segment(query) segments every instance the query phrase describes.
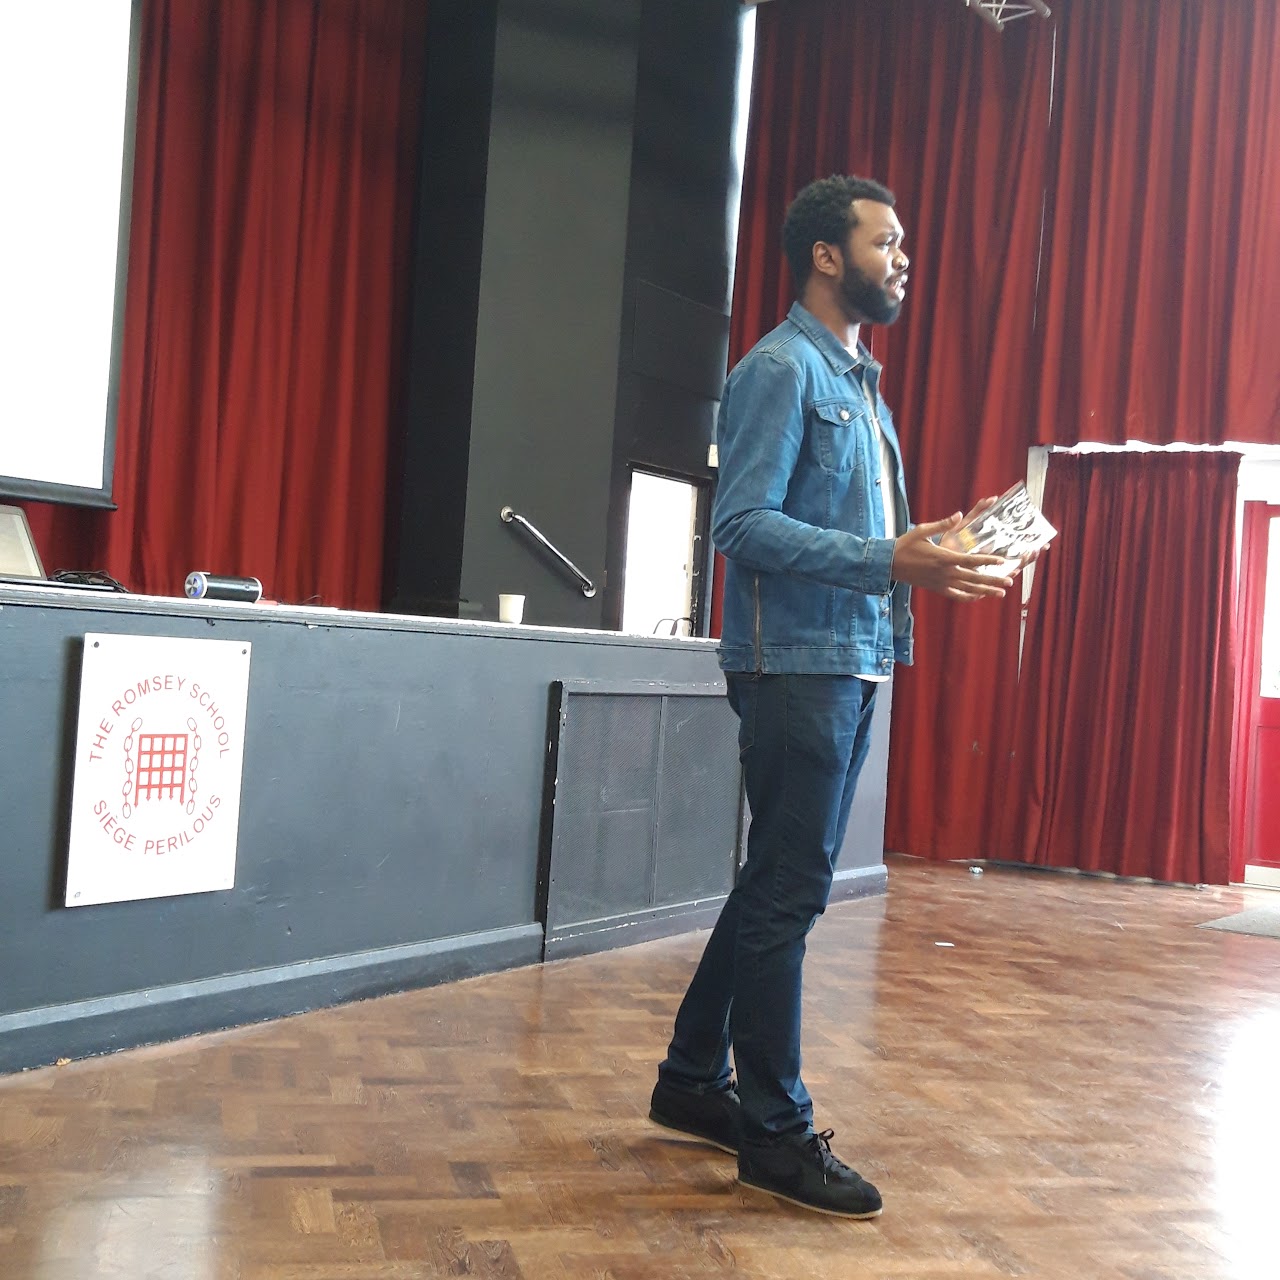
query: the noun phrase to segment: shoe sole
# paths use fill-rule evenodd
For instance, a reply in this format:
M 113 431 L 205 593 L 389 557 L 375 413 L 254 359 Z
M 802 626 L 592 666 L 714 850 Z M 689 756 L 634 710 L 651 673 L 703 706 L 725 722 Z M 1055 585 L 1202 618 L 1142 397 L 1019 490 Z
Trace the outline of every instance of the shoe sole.
M 797 1199 L 776 1190 L 745 1181 L 739 1176 L 739 1185 L 743 1189 L 779 1199 L 807 1211 L 854 1221 L 868 1220 L 881 1216 L 884 1207 L 869 1212 L 850 1213 L 818 1206 Z
M 651 1109 L 649 1116 L 651 1122 L 667 1130 L 695 1140 L 700 1143 L 713 1147 L 735 1157 L 738 1153 L 737 1148 L 726 1145 L 705 1134 L 683 1127 L 661 1116 Z

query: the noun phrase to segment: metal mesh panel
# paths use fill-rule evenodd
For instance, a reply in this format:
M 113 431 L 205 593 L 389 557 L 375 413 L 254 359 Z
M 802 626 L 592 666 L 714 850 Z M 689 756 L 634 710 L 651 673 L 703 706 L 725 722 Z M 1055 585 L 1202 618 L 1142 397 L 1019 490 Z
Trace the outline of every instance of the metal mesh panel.
M 666 698 L 659 792 L 659 839 L 656 852 L 656 905 L 676 904 L 727 894 L 732 885 L 738 840 L 740 769 L 737 741 L 737 721 L 725 698 L 674 696 Z
M 666 694 L 659 686 L 651 692 L 632 693 L 565 691 L 561 710 L 560 751 L 556 771 L 547 911 L 548 937 L 597 922 L 661 914 L 662 909 L 719 897 L 732 887 L 739 831 L 740 770 L 734 717 L 723 696 Z
M 553 831 L 548 927 L 593 920 L 646 908 L 650 901 L 657 802 L 657 769 L 662 700 L 658 697 L 623 695 L 568 695 L 565 702 Z

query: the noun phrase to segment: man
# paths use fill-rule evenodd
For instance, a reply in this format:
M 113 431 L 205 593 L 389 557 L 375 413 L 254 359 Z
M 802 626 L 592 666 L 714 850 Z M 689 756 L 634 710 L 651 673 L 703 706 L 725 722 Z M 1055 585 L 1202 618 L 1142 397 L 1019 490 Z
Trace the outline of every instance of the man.
M 812 1209 L 850 1218 L 876 1217 L 883 1207 L 878 1191 L 830 1151 L 831 1130 L 814 1133 L 812 1101 L 800 1077 L 801 974 L 807 933 L 825 908 L 861 765 L 867 752 L 875 693 L 896 662 L 912 662 L 911 586 L 926 588 L 962 601 L 1002 596 L 1011 580 L 979 573 L 997 557 L 963 554 L 946 543 L 961 516 L 911 528 L 897 436 L 879 390 L 880 367 L 859 340 L 861 325 L 893 323 L 905 298 L 908 262 L 892 193 L 876 182 L 833 176 L 801 190 L 786 215 L 782 237 L 799 296 L 784 323 L 761 340 L 730 373 L 718 420 L 719 485 L 713 511 L 713 540 L 727 560 L 720 659 L 735 712 L 751 817 L 747 862 L 719 917 L 677 1016 L 674 1035 L 652 1096 L 651 1119 L 737 1154 L 740 1182 Z M 736 1091 L 730 1074 L 730 1047 L 738 1070 Z

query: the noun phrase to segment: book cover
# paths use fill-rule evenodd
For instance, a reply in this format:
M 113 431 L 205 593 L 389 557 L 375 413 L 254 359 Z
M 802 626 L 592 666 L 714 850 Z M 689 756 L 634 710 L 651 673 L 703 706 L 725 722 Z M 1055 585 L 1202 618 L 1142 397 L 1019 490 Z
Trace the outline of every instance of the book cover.
M 979 571 L 994 576 L 1004 576 L 1019 569 L 1025 557 L 1046 547 L 1058 532 L 1045 518 L 1030 496 L 1024 483 L 1020 481 L 998 498 L 995 504 L 958 529 L 955 534 L 961 550 L 967 553 L 1001 556 L 1004 564 L 985 567 Z

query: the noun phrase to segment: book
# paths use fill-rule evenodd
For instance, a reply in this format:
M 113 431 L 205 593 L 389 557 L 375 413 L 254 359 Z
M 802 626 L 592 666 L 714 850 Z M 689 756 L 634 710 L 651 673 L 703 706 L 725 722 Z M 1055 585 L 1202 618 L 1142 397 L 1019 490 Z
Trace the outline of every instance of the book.
M 1005 576 L 1018 571 L 1025 557 L 1046 547 L 1058 532 L 1045 518 L 1029 494 L 1024 483 L 1020 481 L 999 497 L 994 505 L 981 513 L 954 532 L 960 550 L 966 553 L 1001 556 L 1003 564 L 984 567 L 978 571 L 994 576 Z

